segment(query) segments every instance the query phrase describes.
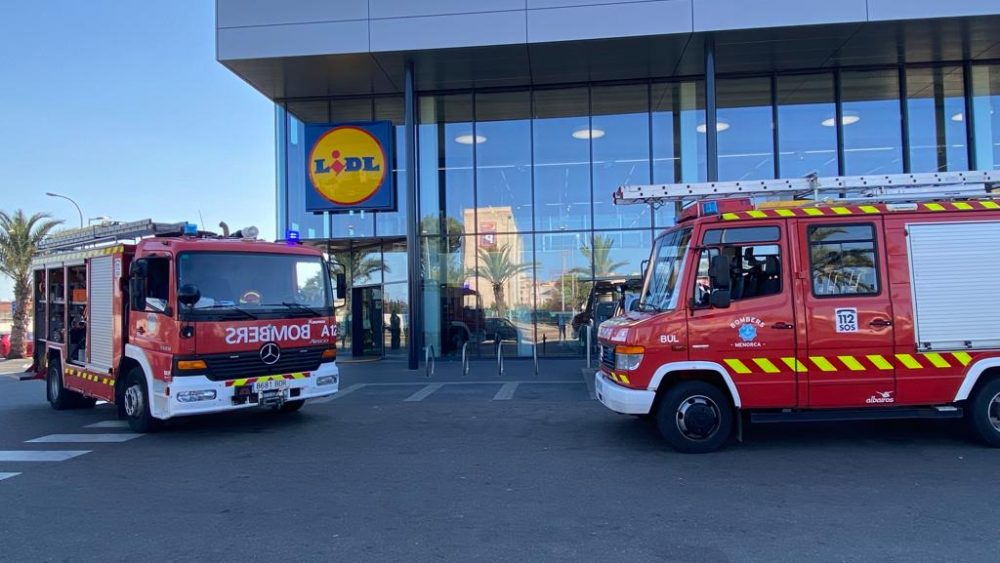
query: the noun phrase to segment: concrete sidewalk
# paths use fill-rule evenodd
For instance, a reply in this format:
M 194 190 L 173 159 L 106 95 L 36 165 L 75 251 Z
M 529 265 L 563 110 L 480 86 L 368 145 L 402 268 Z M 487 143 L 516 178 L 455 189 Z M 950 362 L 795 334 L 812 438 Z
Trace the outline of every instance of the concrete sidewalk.
M 0 376 L 5 376 L 17 379 L 22 379 L 25 375 L 26 370 L 31 364 L 31 359 L 0 359 Z

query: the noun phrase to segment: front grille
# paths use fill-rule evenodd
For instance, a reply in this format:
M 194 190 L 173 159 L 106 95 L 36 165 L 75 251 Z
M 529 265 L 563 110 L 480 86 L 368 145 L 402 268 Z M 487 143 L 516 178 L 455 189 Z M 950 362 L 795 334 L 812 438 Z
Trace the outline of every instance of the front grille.
M 600 345 L 600 354 L 601 364 L 606 367 L 612 370 L 615 368 L 615 351 L 613 346 Z
M 232 354 L 224 354 L 199 357 L 207 364 L 207 376 L 210 380 L 219 381 L 240 378 L 291 373 L 298 372 L 315 371 L 320 365 L 323 348 L 298 348 L 294 349 L 283 349 L 279 359 L 276 363 L 268 365 L 261 360 L 258 350 L 248 351 Z

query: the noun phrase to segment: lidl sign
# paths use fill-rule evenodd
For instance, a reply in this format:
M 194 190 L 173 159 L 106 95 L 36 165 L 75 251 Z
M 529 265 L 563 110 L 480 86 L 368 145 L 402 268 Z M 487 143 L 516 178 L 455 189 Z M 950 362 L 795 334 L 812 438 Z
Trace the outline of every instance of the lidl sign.
M 389 121 L 335 125 L 305 125 L 306 164 L 307 170 L 306 209 L 313 212 L 363 210 L 390 211 L 396 208 L 396 197 L 392 166 L 392 125 Z

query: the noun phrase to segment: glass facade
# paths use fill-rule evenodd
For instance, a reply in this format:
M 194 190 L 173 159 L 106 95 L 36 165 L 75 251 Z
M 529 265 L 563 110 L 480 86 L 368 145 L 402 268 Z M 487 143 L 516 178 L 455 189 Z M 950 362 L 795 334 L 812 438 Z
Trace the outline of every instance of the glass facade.
M 419 283 L 422 322 L 416 331 L 437 356 L 495 355 L 498 345 L 506 355 L 572 356 L 584 354 L 582 325 L 604 279 L 638 276 L 657 230 L 674 224 L 674 207 L 613 206 L 611 195 L 618 185 L 707 181 L 710 157 L 716 160 L 719 181 L 786 177 L 879 174 L 1000 168 L 1000 65 L 948 65 L 831 70 L 756 76 L 716 77 L 717 131 L 706 131 L 707 89 L 704 79 L 425 93 L 416 95 L 418 248 L 407 248 L 406 185 L 403 103 L 400 97 L 289 101 L 278 107 L 279 230 L 298 229 L 304 239 L 333 242 L 355 288 L 377 287 L 383 325 L 385 355 L 407 348 L 408 283 Z M 392 213 L 310 214 L 304 211 L 303 123 L 361 121 L 389 119 L 396 125 L 396 168 L 399 209 Z M 419 272 L 407 272 L 407 252 L 419 253 Z M 708 155 L 708 135 L 717 137 L 717 155 Z M 346 328 L 351 307 L 342 314 Z

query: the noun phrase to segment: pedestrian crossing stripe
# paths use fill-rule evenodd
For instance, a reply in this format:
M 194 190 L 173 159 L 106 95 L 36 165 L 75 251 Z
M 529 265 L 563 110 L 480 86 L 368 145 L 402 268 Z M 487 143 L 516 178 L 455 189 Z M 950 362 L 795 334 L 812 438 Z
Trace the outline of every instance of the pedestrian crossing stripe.
M 294 373 L 245 378 L 230 380 L 226 381 L 225 387 L 252 385 L 251 384 L 275 380 L 298 380 L 310 377 L 311 372 L 296 372 Z
M 960 370 L 972 362 L 973 356 L 965 352 L 931 352 L 910 354 L 884 354 L 818 356 L 769 358 L 765 357 L 737 358 L 727 358 L 723 361 L 730 371 L 737 374 L 750 374 L 759 373 L 768 374 L 806 372 L 811 370 L 821 372 L 870 372 L 900 370 L 922 370 L 937 369 Z M 617 381 L 614 373 L 611 378 Z
M 64 368 L 64 375 L 76 377 L 84 380 L 98 383 L 109 386 L 114 386 L 115 383 L 115 379 L 105 374 L 96 374 L 73 368 Z

